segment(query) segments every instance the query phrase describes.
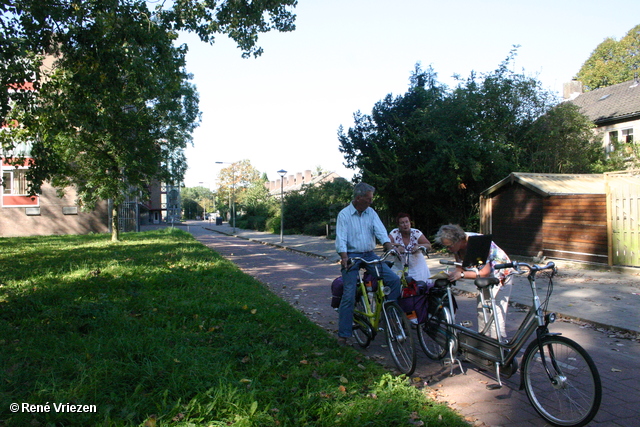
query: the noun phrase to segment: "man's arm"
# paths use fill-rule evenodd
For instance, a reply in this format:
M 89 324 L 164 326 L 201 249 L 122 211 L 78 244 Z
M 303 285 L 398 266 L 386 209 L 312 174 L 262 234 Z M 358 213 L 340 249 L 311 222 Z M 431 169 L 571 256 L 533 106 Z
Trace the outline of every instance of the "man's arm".
M 341 211 L 338 215 L 336 222 L 336 238 L 335 242 L 336 252 L 340 255 L 341 259 L 341 264 L 343 268 L 346 268 L 348 259 L 347 252 L 347 232 L 345 223 L 346 219 Z

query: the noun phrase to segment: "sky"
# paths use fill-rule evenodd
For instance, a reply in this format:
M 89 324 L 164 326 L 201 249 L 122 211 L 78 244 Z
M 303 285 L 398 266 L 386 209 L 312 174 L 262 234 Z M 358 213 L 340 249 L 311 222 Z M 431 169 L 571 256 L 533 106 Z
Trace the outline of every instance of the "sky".
M 511 69 L 539 79 L 545 88 L 562 94 L 563 83 L 570 81 L 597 46 L 608 37 L 619 40 L 632 28 L 640 23 L 637 0 L 507 0 L 299 0 L 295 31 L 286 33 L 272 32 L 260 35 L 258 43 L 265 51 L 259 58 L 242 59 L 240 50 L 224 35 L 217 36 L 214 45 L 205 44 L 192 35 L 183 35 L 177 42 L 188 43 L 187 68 L 199 93 L 202 122 L 193 135 L 194 143 L 185 150 L 189 167 L 185 176 L 185 186 L 190 187 L 201 185 L 215 190 L 222 164 L 248 159 L 255 168 L 272 180 L 279 180 L 278 170 L 284 169 L 290 174 L 321 168 L 351 179 L 355 171 L 345 168 L 337 137 L 339 125 L 346 130 L 354 125 L 353 114 L 358 111 L 368 115 L 376 103 L 389 94 L 402 95 L 408 90 L 410 73 L 418 62 L 424 70 L 431 66 L 437 74 L 440 83 L 455 87 L 454 74 L 467 78 L 471 72 L 482 73 L 494 71 L 516 45 L 520 46 Z

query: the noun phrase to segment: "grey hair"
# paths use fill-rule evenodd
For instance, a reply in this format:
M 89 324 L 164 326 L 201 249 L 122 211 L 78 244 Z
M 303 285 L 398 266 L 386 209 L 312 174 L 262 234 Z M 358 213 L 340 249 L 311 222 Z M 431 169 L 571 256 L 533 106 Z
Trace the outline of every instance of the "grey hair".
M 361 197 L 366 195 L 366 193 L 371 192 L 375 193 L 375 188 L 372 186 L 363 182 L 360 182 L 354 186 L 353 195 L 353 197 L 354 201 L 357 197 Z
M 435 239 L 436 243 L 442 244 L 443 239 L 450 241 L 452 245 L 453 245 L 465 239 L 466 239 L 466 234 L 462 228 L 459 225 L 449 224 L 447 225 L 442 225 L 436 234 Z

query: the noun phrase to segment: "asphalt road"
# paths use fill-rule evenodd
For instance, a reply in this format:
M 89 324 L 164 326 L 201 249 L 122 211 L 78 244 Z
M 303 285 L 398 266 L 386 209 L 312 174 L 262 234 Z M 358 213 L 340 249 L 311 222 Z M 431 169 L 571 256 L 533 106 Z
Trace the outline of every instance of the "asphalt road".
M 335 336 L 337 331 L 337 314 L 330 306 L 330 283 L 340 274 L 338 265 L 325 260 L 234 237 L 211 232 L 202 227 L 192 226 L 189 231 L 201 242 L 236 264 L 240 269 L 264 283 L 273 292 L 291 304 L 328 332 Z M 415 385 L 421 388 L 433 399 L 447 403 L 475 426 L 543 426 L 547 425 L 534 410 L 523 391 L 519 390 L 519 374 L 503 380 L 504 388 L 497 390 L 488 390 L 486 385 L 496 383 L 489 372 L 483 372 L 464 362 L 465 374 L 456 369 L 450 377 L 450 368 L 429 360 L 418 347 L 418 366 L 412 378 Z M 573 339 L 588 351 L 598 367 L 602 381 L 604 394 L 600 410 L 590 426 L 636 426 L 640 417 L 640 343 L 585 325 L 566 321 L 553 324 L 551 330 Z M 393 362 L 384 344 L 384 336 L 380 334 L 368 349 L 353 348 L 393 371 Z M 457 296 L 458 308 L 457 321 L 475 319 L 475 297 L 466 294 Z M 524 315 L 524 310 L 513 307 L 509 311 L 507 323 L 512 331 Z

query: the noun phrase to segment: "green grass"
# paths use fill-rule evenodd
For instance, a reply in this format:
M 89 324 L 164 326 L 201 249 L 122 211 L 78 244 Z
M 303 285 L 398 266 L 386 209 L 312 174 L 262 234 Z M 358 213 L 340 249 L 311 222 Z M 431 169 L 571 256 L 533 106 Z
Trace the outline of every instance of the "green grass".
M 445 406 L 433 403 L 403 377 L 394 377 L 352 349 L 338 347 L 332 337 L 252 278 L 181 230 L 169 229 L 151 232 L 122 234 L 122 242 L 112 243 L 109 235 L 63 236 L 0 239 L 0 426 L 65 426 L 69 425 L 114 426 L 156 425 L 161 426 L 409 426 L 417 425 L 464 426 L 468 424 Z M 56 411 L 53 404 L 92 405 L 96 412 L 80 413 Z M 34 405 L 34 411 L 10 411 L 11 403 Z

